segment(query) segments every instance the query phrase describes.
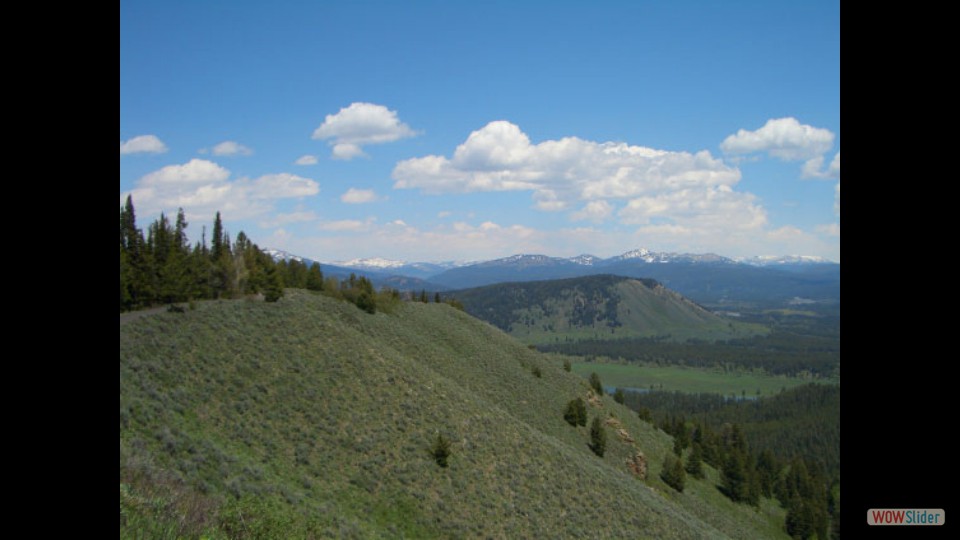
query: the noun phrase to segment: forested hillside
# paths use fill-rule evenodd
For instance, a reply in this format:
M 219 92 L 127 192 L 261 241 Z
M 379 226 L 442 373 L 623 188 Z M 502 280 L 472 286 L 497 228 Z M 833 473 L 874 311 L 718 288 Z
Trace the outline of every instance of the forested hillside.
M 645 338 L 654 338 L 670 342 L 697 339 L 708 341 L 745 337 L 766 333 L 766 328 L 760 325 L 744 324 L 718 316 L 651 279 L 635 279 L 611 275 L 596 275 L 576 278 L 500 284 L 445 293 L 461 302 L 468 313 L 491 323 L 524 342 L 541 346 L 574 343 L 584 340 L 599 341 Z

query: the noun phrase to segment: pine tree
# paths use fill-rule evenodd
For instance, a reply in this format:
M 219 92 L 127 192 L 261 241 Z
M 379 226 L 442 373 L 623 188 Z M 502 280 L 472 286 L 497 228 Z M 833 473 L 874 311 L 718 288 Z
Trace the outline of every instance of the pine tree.
M 661 479 L 668 485 L 679 492 L 683 492 L 685 487 L 686 473 L 681 459 L 672 454 L 668 453 L 665 458 L 661 473 Z
M 606 433 L 603 424 L 598 417 L 595 417 L 591 424 L 590 431 L 590 442 L 589 446 L 594 453 L 599 457 L 603 457 L 606 447 Z
M 621 388 L 617 388 L 613 396 L 614 397 L 614 401 L 620 404 L 623 404 L 625 400 L 625 396 L 623 391 Z
M 685 468 L 686 472 L 695 478 L 699 479 L 703 479 L 705 475 L 702 464 L 703 457 L 702 459 L 703 452 L 700 444 L 694 443 L 690 456 L 688 458 Z
M 815 531 L 814 522 L 815 518 L 812 510 L 809 504 L 803 499 L 796 495 L 789 503 L 788 510 L 785 520 L 785 524 L 786 532 L 792 537 L 798 539 L 806 539 L 812 535 Z
M 218 261 L 223 254 L 224 248 L 224 234 L 220 212 L 218 210 L 216 213 L 213 229 L 211 243 L 211 257 L 214 262 Z
M 771 450 L 765 449 L 761 451 L 757 461 L 757 472 L 759 480 L 761 494 L 770 498 L 773 494 L 773 488 L 778 476 L 779 466 L 776 459 Z
M 142 231 L 137 228 L 135 212 L 132 196 L 128 195 L 124 206 L 120 211 L 120 243 L 122 267 L 122 273 L 126 277 L 122 281 L 122 290 L 121 295 L 126 309 L 132 309 L 149 306 L 153 302 L 154 292 L 152 284 L 152 273 L 145 247 L 145 242 Z
M 283 285 L 280 279 L 279 273 L 274 265 L 271 265 L 266 268 L 266 281 L 263 293 L 266 302 L 277 302 L 283 295 Z
M 311 266 L 307 273 L 306 286 L 307 289 L 313 291 L 323 291 L 323 275 L 318 263 L 314 262 Z
M 732 450 L 729 453 L 722 469 L 722 487 L 727 496 L 735 502 L 739 502 L 747 500 L 749 491 L 749 480 L 745 465 L 745 460 L 743 454 L 738 451 Z

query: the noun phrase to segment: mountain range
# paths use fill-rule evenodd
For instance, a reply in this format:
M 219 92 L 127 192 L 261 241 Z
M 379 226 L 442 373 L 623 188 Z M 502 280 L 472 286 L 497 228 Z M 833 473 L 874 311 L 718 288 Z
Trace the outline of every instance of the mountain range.
M 800 299 L 831 305 L 840 304 L 840 264 L 820 258 L 807 256 L 761 257 L 735 259 L 711 253 L 700 254 L 657 252 L 640 248 L 606 259 L 587 254 L 567 258 L 536 254 L 518 254 L 494 260 L 473 262 L 410 263 L 379 258 L 354 260 L 329 264 L 320 263 L 324 274 L 343 278 L 355 273 L 366 275 L 379 286 L 389 286 L 405 290 L 443 291 L 476 287 L 498 283 L 534 281 L 568 278 L 599 274 L 611 274 L 636 278 L 651 278 L 699 303 L 717 306 L 747 303 L 781 305 Z M 278 250 L 265 250 L 276 259 L 300 260 L 310 265 L 313 261 Z

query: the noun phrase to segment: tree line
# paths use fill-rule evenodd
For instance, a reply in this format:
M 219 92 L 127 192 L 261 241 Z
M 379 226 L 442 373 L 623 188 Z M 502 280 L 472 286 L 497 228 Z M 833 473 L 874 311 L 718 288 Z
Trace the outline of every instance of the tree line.
M 173 222 L 163 213 L 143 231 L 137 224 L 133 199 L 129 195 L 120 209 L 120 312 L 156 306 L 207 299 L 230 298 L 260 294 L 268 301 L 276 301 L 283 296 L 283 288 L 302 288 L 351 303 L 371 314 L 381 310 L 388 311 L 404 298 L 399 291 L 388 287 L 377 290 L 369 278 L 353 274 L 341 281 L 334 277 L 325 277 L 318 263 L 307 264 L 295 259 L 276 261 L 255 244 L 241 231 L 233 241 L 223 226 L 220 212 L 215 213 L 209 245 L 205 226 L 199 241 L 191 245 L 186 235 L 187 223 L 183 209 L 179 209 Z M 434 303 L 445 303 L 461 310 L 463 306 L 453 298 L 441 300 L 440 293 L 433 293 Z M 409 293 L 406 300 L 429 302 L 426 290 L 419 294 Z
M 151 306 L 204 299 L 230 298 L 246 294 L 263 294 L 267 300 L 275 301 L 283 295 L 283 280 L 279 266 L 241 231 L 232 242 L 229 233 L 224 229 L 219 211 L 215 215 L 209 246 L 207 240 L 205 227 L 201 240 L 191 245 L 186 234 L 187 223 L 182 207 L 173 222 L 163 213 L 147 227 L 146 233 L 138 227 L 132 197 L 128 196 L 125 203 L 120 209 L 120 311 L 146 308 Z
M 770 335 L 713 342 L 692 339 L 685 342 L 674 342 L 667 336 L 656 338 L 624 338 L 611 340 L 593 339 L 539 345 L 540 350 L 578 356 L 619 358 L 629 362 L 646 363 L 660 365 L 684 365 L 692 367 L 721 367 L 729 369 L 761 370 L 769 374 L 795 376 L 808 373 L 822 378 L 839 375 L 840 354 L 839 337 L 834 338 L 804 335 L 774 329 Z

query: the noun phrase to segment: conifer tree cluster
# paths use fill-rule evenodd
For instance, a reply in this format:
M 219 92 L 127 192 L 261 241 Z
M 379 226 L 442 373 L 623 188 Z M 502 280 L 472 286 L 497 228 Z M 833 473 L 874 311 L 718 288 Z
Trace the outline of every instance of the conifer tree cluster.
M 721 471 L 720 490 L 733 501 L 759 507 L 760 497 L 775 497 L 787 511 L 784 527 L 787 533 L 796 538 L 807 538 L 816 534 L 818 538 L 827 538 L 828 531 L 838 537 L 839 509 L 832 499 L 831 484 L 821 471 L 811 471 L 806 461 L 797 457 L 788 462 L 778 459 L 769 448 L 757 453 L 750 450 L 740 424 L 724 424 L 718 433 L 700 422 L 689 428 L 684 418 L 680 416 L 664 420 L 659 427 L 674 437 L 674 451 L 666 457 L 661 478 L 680 492 L 684 489 L 681 470 L 695 478 L 704 479 L 703 462 Z M 692 446 L 685 465 L 681 464 L 683 451 Z
M 264 253 L 240 231 L 233 243 L 223 227 L 219 211 L 215 216 L 210 243 L 208 247 L 205 233 L 200 241 L 191 246 L 186 235 L 187 222 L 183 210 L 179 210 L 173 224 L 163 213 L 147 227 L 146 235 L 137 225 L 133 198 L 128 196 L 125 203 L 120 209 L 120 311 L 139 309 L 154 305 L 202 299 L 229 298 L 247 294 L 263 293 L 267 300 L 274 301 L 283 296 L 283 281 L 272 258 Z

